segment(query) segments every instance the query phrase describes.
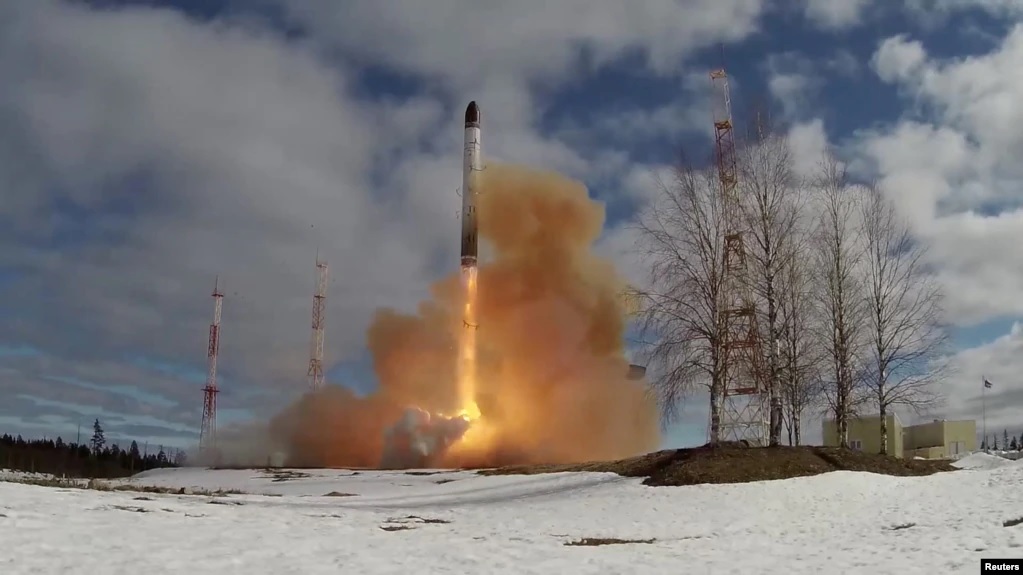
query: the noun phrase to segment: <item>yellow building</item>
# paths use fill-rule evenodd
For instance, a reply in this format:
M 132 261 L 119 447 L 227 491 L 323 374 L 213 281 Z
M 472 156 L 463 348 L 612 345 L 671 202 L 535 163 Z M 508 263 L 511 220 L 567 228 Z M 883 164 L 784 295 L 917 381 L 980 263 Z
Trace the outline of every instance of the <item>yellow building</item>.
M 931 459 L 954 458 L 976 450 L 977 446 L 976 422 L 972 420 L 949 421 L 937 420 L 927 423 L 904 427 L 896 414 L 888 414 L 888 454 L 898 457 Z M 848 435 L 850 448 L 880 454 L 880 420 L 878 415 L 851 418 L 848 425 Z M 837 428 L 833 420 L 825 420 L 822 424 L 824 446 L 838 446 Z
M 920 457 L 928 459 L 954 458 L 977 450 L 977 429 L 975 420 L 961 420 L 957 421 L 935 420 L 934 421 L 905 428 L 905 442 L 906 446 L 905 457 Z
M 881 449 L 880 428 L 880 415 L 862 416 L 850 418 L 848 422 L 848 436 L 850 448 L 872 453 L 880 453 Z M 903 456 L 904 443 L 903 434 L 904 428 L 896 413 L 886 414 L 887 424 L 887 454 L 899 457 Z M 838 446 L 838 439 L 837 426 L 834 420 L 824 420 L 823 425 L 823 445 L 828 446 Z

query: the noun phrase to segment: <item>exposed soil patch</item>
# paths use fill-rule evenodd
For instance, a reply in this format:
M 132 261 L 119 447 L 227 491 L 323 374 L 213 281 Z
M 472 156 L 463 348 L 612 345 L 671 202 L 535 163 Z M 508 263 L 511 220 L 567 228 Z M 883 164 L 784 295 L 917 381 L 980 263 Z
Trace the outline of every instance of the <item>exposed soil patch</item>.
M 425 518 L 418 516 L 412 515 L 408 515 L 405 519 L 412 522 L 416 522 L 428 524 L 448 524 L 452 522 L 443 519 L 431 518 Z
M 577 540 L 570 541 L 563 544 L 567 546 L 598 546 L 609 545 L 632 544 L 650 544 L 655 542 L 655 539 L 629 539 L 607 538 L 585 538 Z
M 141 507 L 137 507 L 117 505 L 112 505 L 111 509 L 133 512 L 142 513 L 150 512 L 151 510 Z
M 397 524 L 407 524 L 411 523 L 430 524 L 448 524 L 452 522 L 442 519 L 430 518 L 426 518 L 414 515 L 408 515 L 401 518 L 392 518 L 388 520 L 388 523 Z
M 414 529 L 414 527 L 409 525 L 384 525 L 379 528 L 389 532 L 408 530 Z
M 345 493 L 334 491 L 327 493 L 323 497 L 351 497 L 358 496 L 358 494 L 349 493 Z
M 311 477 L 312 476 L 308 473 L 290 470 L 275 470 L 267 472 L 269 473 L 262 478 L 272 479 L 273 482 L 280 482 Z
M 840 470 L 866 472 L 896 476 L 922 476 L 956 469 L 947 461 L 937 461 L 904 459 L 839 448 L 809 446 L 795 447 L 782 446 L 762 448 L 733 444 L 663 451 L 617 461 L 564 465 L 513 466 L 479 471 L 481 475 L 508 475 L 584 471 L 616 473 L 628 477 L 646 477 L 644 485 L 657 486 L 738 483 L 809 476 Z

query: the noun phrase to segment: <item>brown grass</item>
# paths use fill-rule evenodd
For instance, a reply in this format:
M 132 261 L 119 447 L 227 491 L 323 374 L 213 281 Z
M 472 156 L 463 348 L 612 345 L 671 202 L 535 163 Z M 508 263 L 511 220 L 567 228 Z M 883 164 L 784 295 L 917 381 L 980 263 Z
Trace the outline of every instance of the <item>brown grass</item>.
M 809 476 L 835 471 L 857 471 L 896 476 L 922 476 L 956 469 L 947 461 L 935 461 L 904 459 L 838 448 L 808 446 L 755 448 L 731 444 L 726 445 L 662 451 L 623 460 L 564 465 L 513 466 L 479 471 L 481 475 L 509 475 L 580 471 L 609 472 L 628 477 L 645 477 L 644 485 L 657 486 L 738 483 Z

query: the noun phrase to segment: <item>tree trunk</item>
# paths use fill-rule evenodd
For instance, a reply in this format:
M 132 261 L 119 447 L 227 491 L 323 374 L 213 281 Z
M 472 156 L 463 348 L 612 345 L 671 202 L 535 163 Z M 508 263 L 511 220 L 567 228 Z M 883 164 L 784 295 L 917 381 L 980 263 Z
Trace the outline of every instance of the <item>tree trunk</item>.
M 720 375 L 715 378 L 710 387 L 710 444 L 718 444 L 721 439 L 720 434 L 722 405 L 721 390 L 721 378 Z
M 887 417 L 886 419 L 887 412 L 885 403 L 881 400 L 879 412 L 880 422 L 880 440 L 881 444 L 880 451 L 880 455 L 888 455 L 888 451 L 887 440 L 888 436 Z
M 783 418 L 783 409 L 782 398 L 777 394 L 771 395 L 771 414 L 770 421 L 771 425 L 770 436 L 770 446 L 776 446 L 780 445 L 781 439 L 782 424 Z
M 840 366 L 838 372 L 838 387 L 836 395 L 836 427 L 839 446 L 845 448 L 849 448 L 847 422 L 849 401 L 845 378 L 845 370 L 844 366 Z

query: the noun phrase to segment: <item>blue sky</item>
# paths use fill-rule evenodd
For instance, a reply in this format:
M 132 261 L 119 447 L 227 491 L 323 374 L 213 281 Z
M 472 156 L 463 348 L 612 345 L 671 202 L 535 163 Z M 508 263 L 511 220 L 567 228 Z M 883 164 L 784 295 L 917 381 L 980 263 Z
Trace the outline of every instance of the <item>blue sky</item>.
M 858 178 L 880 180 L 931 248 L 947 293 L 958 366 L 942 416 L 976 416 L 981 372 L 998 381 L 999 407 L 987 410 L 992 423 L 1022 430 L 1010 407 L 1023 398 L 1017 329 L 1023 259 L 1010 246 L 1023 239 L 1016 155 L 1023 143 L 1008 127 L 1023 121 L 1023 81 L 1014 66 L 1023 11 L 1010 1 L 942 0 L 848 1 L 684 0 L 651 3 L 646 11 L 625 12 L 612 1 L 514 4 L 452 0 L 418 4 L 394 0 L 138 1 L 11 0 L 0 7 L 0 81 L 11 90 L 0 98 L 0 188 L 4 201 L 0 282 L 4 323 L 0 331 L 1 432 L 69 436 L 96 417 L 104 419 L 109 435 L 185 447 L 196 441 L 213 278 L 219 274 L 225 287 L 220 422 L 225 426 L 271 415 L 303 389 L 316 248 L 328 255 L 333 272 L 328 308 L 328 378 L 367 393 L 374 385 L 363 333 L 374 309 L 383 305 L 412 310 L 433 280 L 454 269 L 461 110 L 470 98 L 480 101 L 486 122 L 486 152 L 495 158 L 559 170 L 582 180 L 608 207 L 607 234 L 600 245 L 632 278 L 638 271 L 626 255 L 627 225 L 649 195 L 650 178 L 683 148 L 696 157 L 710 154 L 709 69 L 724 64 L 732 76 L 736 116 L 757 102 L 767 102 L 790 134 L 798 161 L 811 167 L 827 144 L 850 163 Z M 706 415 L 696 399 L 664 442 L 681 445 L 702 442 Z

